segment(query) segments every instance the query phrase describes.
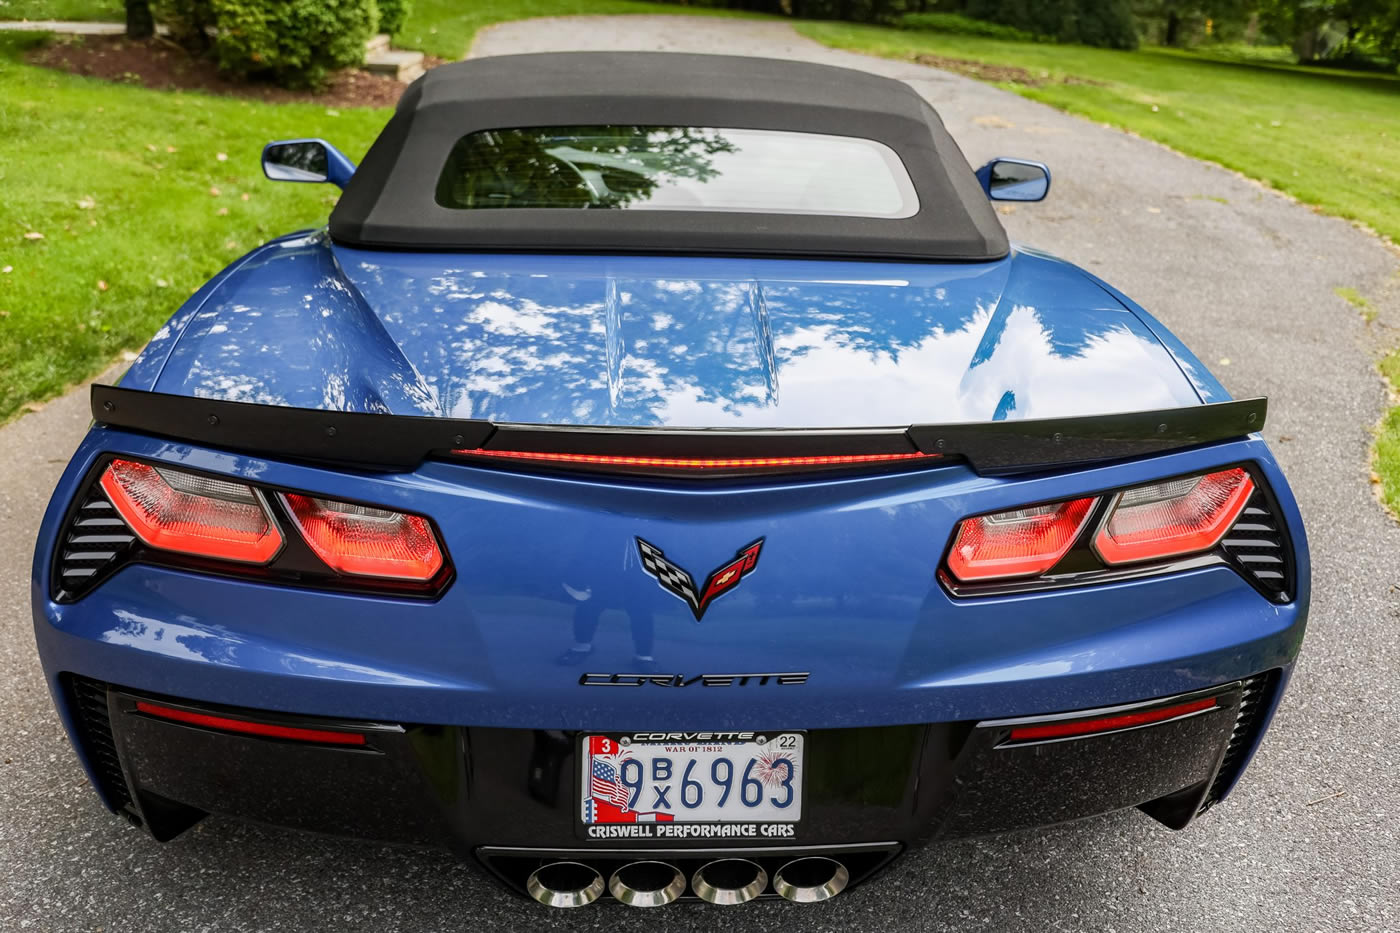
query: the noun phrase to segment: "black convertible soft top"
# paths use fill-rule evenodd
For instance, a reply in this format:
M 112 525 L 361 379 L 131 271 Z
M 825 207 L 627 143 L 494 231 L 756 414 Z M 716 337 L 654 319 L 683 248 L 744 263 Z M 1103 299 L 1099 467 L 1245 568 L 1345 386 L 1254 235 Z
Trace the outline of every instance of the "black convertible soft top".
M 416 81 L 404 94 L 395 113 L 358 168 L 330 218 L 330 234 L 336 242 L 356 247 L 425 250 L 477 250 L 713 254 L 930 261 L 987 261 L 1007 255 L 1007 237 L 966 160 L 931 106 L 903 82 L 845 68 L 759 58 L 638 52 L 528 54 L 485 58 L 440 66 Z M 779 130 L 867 138 L 891 147 L 906 167 L 919 201 L 918 213 L 903 219 L 715 211 L 534 208 L 507 210 L 456 210 L 438 205 L 434 187 L 451 150 L 462 137 L 477 130 L 584 125 L 625 124 Z

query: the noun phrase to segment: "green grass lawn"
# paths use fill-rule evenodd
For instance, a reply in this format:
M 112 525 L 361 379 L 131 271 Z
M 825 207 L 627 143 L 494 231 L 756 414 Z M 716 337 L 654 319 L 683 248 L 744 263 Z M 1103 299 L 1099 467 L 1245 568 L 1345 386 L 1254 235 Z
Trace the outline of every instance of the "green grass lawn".
M 1390 409 L 1378 427 L 1375 448 L 1374 469 L 1380 481 L 1380 498 L 1395 517 L 1400 518 L 1400 404 Z M 1382 374 L 1388 381 L 1393 392 L 1400 398 L 1400 349 L 1396 349 L 1387 355 L 1381 362 L 1379 367 Z
M 337 192 L 328 186 L 271 183 L 262 178 L 258 155 L 265 140 L 291 136 L 324 136 L 358 159 L 388 117 L 388 110 L 331 110 L 317 105 L 275 105 L 187 93 L 159 92 L 75 77 L 19 63 L 20 51 L 35 37 L 0 34 L 0 239 L 0 424 L 11 417 L 28 401 L 45 399 L 98 372 L 123 349 L 138 349 L 191 292 L 231 260 L 271 236 L 324 222 Z
M 1362 222 L 1400 242 L 1400 78 L 1255 63 L 1156 49 L 1125 52 L 1066 45 L 1024 43 L 830 23 L 800 23 L 797 30 L 828 45 L 896 58 L 927 54 L 1021 67 L 1050 80 L 1039 86 L 1007 85 L 1021 94 L 1099 121 L 1122 127 L 1186 153 L 1235 169 L 1333 214 Z M 1054 82 L 1066 76 L 1090 79 L 1098 84 Z
M 121 350 L 138 348 L 193 289 L 224 264 L 266 237 L 324 220 L 336 192 L 326 187 L 270 184 L 262 179 L 256 159 L 263 140 L 292 134 L 325 135 L 357 158 L 388 116 L 386 112 L 265 103 L 145 90 L 78 78 L 24 65 L 19 55 L 33 37 L 0 36 L 0 270 L 0 332 L 0 421 L 98 371 Z M 1248 60 L 1240 50 L 1223 50 L 1213 57 L 1148 49 L 1135 53 L 827 23 L 796 23 L 798 30 L 829 45 L 900 58 L 923 53 L 1024 67 L 1037 78 L 1082 77 L 1099 83 L 1009 85 L 1027 96 L 1127 129 L 1258 178 L 1332 213 L 1360 220 L 1400 240 L 1400 79 L 1301 69 L 1277 62 L 1278 49 Z M 731 13 L 727 11 L 627 0 L 418 0 L 397 42 L 447 58 L 460 57 L 480 27 L 531 16 L 612 13 Z M 121 18 L 121 0 L 0 0 L 0 18 Z M 1400 418 L 1396 415 L 1395 491 L 1400 502 Z
M 123 0 L 0 0 L 0 20 L 74 20 L 97 21 L 123 21 L 125 17 Z

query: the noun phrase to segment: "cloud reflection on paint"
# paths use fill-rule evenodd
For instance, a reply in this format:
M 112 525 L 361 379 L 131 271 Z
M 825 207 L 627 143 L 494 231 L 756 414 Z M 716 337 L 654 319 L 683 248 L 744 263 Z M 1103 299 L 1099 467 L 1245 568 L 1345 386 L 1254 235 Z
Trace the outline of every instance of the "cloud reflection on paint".
M 701 258 L 389 254 L 327 247 L 319 238 L 251 260 L 191 321 L 159 379 L 157 390 L 272 404 L 539 423 L 638 425 L 781 427 L 859 426 L 1064 416 L 1195 404 L 1196 391 L 1147 328 L 1096 285 L 1068 265 L 1027 252 L 990 264 L 919 265 Z

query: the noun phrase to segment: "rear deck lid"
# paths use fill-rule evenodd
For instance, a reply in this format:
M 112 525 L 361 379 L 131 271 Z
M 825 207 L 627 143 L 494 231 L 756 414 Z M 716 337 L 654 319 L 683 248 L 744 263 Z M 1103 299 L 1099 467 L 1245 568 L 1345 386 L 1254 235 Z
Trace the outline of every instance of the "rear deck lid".
M 933 265 L 608 257 L 389 254 L 336 248 L 339 265 L 419 380 L 414 413 L 540 424 L 694 427 L 856 427 L 1070 416 L 1197 405 L 1200 400 L 1167 351 L 1135 316 L 1071 266 L 1023 253 L 995 263 Z M 318 405 L 303 394 L 288 404 Z

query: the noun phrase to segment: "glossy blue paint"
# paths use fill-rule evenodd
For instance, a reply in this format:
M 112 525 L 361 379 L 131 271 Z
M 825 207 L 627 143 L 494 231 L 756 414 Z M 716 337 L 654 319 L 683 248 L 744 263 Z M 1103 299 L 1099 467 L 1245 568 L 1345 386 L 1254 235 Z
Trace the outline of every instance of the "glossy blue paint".
M 560 424 L 779 427 L 843 427 L 1076 415 L 1196 404 L 1200 397 L 1167 348 L 1143 320 L 1075 267 L 1027 250 L 988 264 L 925 265 L 699 258 L 384 253 L 331 247 L 319 234 L 281 239 L 248 257 L 195 310 L 184 312 L 172 347 L 163 331 L 135 367 L 137 388 L 279 405 Z M 168 354 L 159 372 L 147 357 Z
M 36 547 L 32 591 L 38 648 L 50 685 L 65 671 L 188 699 L 297 713 L 399 721 L 554 730 L 817 728 L 996 718 L 1113 705 L 1184 692 L 1292 664 L 1306 624 L 1310 573 L 1302 523 L 1286 483 L 1260 437 L 1126 463 L 1026 477 L 980 477 L 961 464 L 883 475 L 694 484 L 537 475 L 433 461 L 408 474 L 370 474 L 265 460 L 98 427 L 90 431 L 56 489 Z M 1109 285 L 1058 259 L 1020 246 L 998 263 L 933 265 L 661 257 L 384 253 L 334 247 L 320 231 L 302 231 L 253 250 L 196 292 L 153 339 L 123 379 L 126 387 L 266 404 L 540 423 L 704 427 L 849 427 L 1067 416 L 1192 405 L 1229 398 L 1205 366 L 1153 317 Z M 287 588 L 141 565 L 128 566 L 73 605 L 51 602 L 50 564 L 62 515 L 98 456 L 113 452 L 431 516 L 443 534 L 457 577 L 438 601 L 422 602 Z M 1242 462 L 1255 462 L 1274 490 L 1297 550 L 1299 590 L 1293 603 L 1276 606 L 1225 567 L 1034 595 L 952 600 L 934 575 L 958 519 L 975 514 L 1087 494 Z M 635 537 L 642 536 L 699 578 L 760 536 L 766 540 L 759 568 L 699 621 L 638 566 Z M 804 686 L 581 688 L 580 673 L 637 671 L 636 655 L 652 655 L 658 674 L 808 671 Z M 577 667 L 557 663 L 595 616 L 594 653 Z
M 40 656 L 50 680 L 63 670 L 177 696 L 278 710 L 391 720 L 564 729 L 832 727 L 989 718 L 1116 704 L 1195 689 L 1290 663 L 1301 640 L 1308 598 L 1308 565 L 1295 505 L 1264 443 L 1255 439 L 1070 473 L 1014 478 L 979 477 L 961 465 L 879 476 L 700 485 L 551 477 L 432 462 L 409 474 L 359 474 L 253 459 L 98 427 L 87 437 L 60 483 L 38 543 L 32 591 Z M 95 458 L 108 450 L 319 494 L 422 511 L 437 521 L 458 574 L 453 586 L 433 603 L 290 589 L 146 566 L 128 566 L 75 605 L 49 601 L 49 559 L 62 510 Z M 956 521 L 967 514 L 1068 497 L 1242 461 L 1255 461 L 1276 490 L 1300 550 L 1300 593 L 1291 605 L 1273 605 L 1224 567 L 1033 596 L 952 600 L 933 574 Z M 638 566 L 634 541 L 640 534 L 697 576 L 719 565 L 750 540 L 766 538 L 761 565 L 740 587 L 715 602 L 700 622 Z M 810 671 L 807 685 L 714 689 L 580 688 L 579 673 L 634 671 L 636 654 L 651 654 L 664 674 Z M 592 657 L 581 667 L 555 663 L 576 639 L 575 619 L 595 606 L 601 614 Z

